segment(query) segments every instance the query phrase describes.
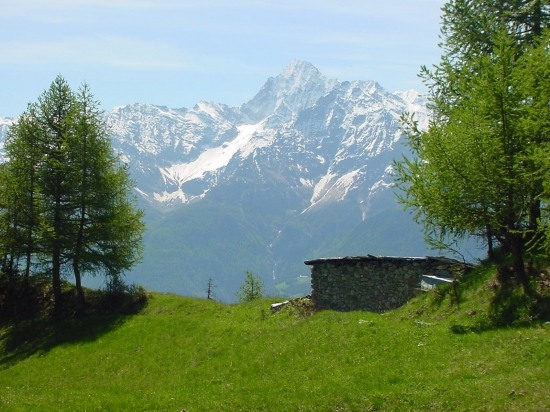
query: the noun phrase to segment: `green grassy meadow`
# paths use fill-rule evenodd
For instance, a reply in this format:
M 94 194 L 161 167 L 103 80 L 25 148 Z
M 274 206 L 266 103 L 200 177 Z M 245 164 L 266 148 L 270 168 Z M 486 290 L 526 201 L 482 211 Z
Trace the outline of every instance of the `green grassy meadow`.
M 490 294 L 491 271 L 462 286 L 461 305 L 451 304 L 451 295 L 430 292 L 416 298 L 400 309 L 384 313 L 322 311 L 307 317 L 293 307 L 271 315 L 269 305 L 279 299 L 267 298 L 245 304 L 229 305 L 218 302 L 152 292 L 147 306 L 135 315 L 91 316 L 85 319 L 43 320 L 26 321 L 0 329 L 0 411 L 7 411 L 397 411 L 550 411 L 550 324 L 539 322 L 526 327 L 488 327 L 487 304 Z

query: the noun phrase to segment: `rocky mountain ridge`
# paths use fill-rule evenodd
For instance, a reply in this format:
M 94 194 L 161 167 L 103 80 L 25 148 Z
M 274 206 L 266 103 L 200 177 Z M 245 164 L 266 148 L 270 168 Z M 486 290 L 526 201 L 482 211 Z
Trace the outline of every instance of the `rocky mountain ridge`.
M 368 197 L 365 184 L 374 190 L 390 185 L 388 161 L 381 165 L 376 159 L 396 150 L 402 137 L 399 118 L 403 111 L 414 111 L 421 122 L 427 122 L 427 112 L 421 98 L 415 92 L 389 93 L 375 82 L 327 80 L 309 63 L 293 61 L 275 78 L 270 78 L 254 98 L 240 107 L 232 107 L 216 103 L 200 102 L 192 109 L 174 109 L 142 104 L 135 104 L 117 108 L 107 113 L 107 121 L 112 130 L 114 147 L 133 168 L 138 184 L 138 192 L 155 207 L 168 210 L 204 197 L 213 187 L 238 175 L 247 158 L 260 158 L 264 156 L 272 160 L 269 170 L 275 171 L 293 187 L 309 193 L 309 202 L 302 211 L 319 203 L 342 199 L 352 190 L 362 191 L 363 203 Z M 256 162 L 260 175 L 264 172 Z

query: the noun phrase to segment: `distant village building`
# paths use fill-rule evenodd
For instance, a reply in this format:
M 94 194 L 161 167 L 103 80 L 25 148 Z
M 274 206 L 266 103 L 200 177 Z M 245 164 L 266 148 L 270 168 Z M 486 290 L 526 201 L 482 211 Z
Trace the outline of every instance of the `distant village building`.
M 454 276 L 471 269 L 472 265 L 466 264 L 453 259 L 442 257 L 389 257 L 368 255 L 363 256 L 317 259 L 303 262 L 311 267 L 312 301 L 319 307 L 344 311 L 361 310 L 380 312 L 400 307 L 414 296 L 421 292 L 421 287 L 431 287 L 438 283 L 451 282 Z

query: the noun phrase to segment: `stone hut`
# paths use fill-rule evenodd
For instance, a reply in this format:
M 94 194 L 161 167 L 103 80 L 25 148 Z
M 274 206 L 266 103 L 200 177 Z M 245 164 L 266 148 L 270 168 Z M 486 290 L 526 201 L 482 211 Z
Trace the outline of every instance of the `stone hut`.
M 318 259 L 305 261 L 305 265 L 311 265 L 311 282 L 312 290 L 311 294 L 313 302 L 323 308 L 345 311 L 362 310 L 381 312 L 399 307 L 416 295 L 421 292 L 421 283 L 430 284 L 441 282 L 452 282 L 453 277 L 472 267 L 456 260 L 443 257 L 389 257 L 368 255 L 362 256 Z

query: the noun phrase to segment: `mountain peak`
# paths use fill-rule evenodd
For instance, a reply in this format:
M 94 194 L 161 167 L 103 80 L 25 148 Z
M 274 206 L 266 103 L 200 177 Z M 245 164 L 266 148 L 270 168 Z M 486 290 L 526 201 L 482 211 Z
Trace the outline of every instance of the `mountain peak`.
M 410 104 L 416 103 L 420 101 L 420 103 L 425 105 L 426 101 L 425 102 L 426 99 L 417 91 L 413 89 L 409 89 L 411 90 L 401 91 L 395 91 L 393 94 L 400 97 L 401 98 L 406 102 Z
M 323 76 L 315 66 L 308 62 L 297 60 L 292 60 L 276 78 L 275 82 L 286 88 L 290 87 L 290 91 L 295 91 L 305 87 L 309 82 L 318 83 L 326 83 L 327 79 Z
M 289 77 L 293 75 L 308 74 L 315 74 L 319 76 L 322 76 L 316 67 L 311 64 L 311 63 L 299 60 L 292 60 L 283 70 L 279 76 L 285 77 Z
M 313 105 L 318 99 L 326 94 L 339 82 L 335 80 L 329 80 L 324 76 L 310 63 L 298 60 L 292 60 L 278 76 L 269 78 L 260 91 L 252 100 L 242 106 L 243 111 L 252 121 L 260 121 L 276 114 L 279 122 L 289 122 L 302 110 Z

